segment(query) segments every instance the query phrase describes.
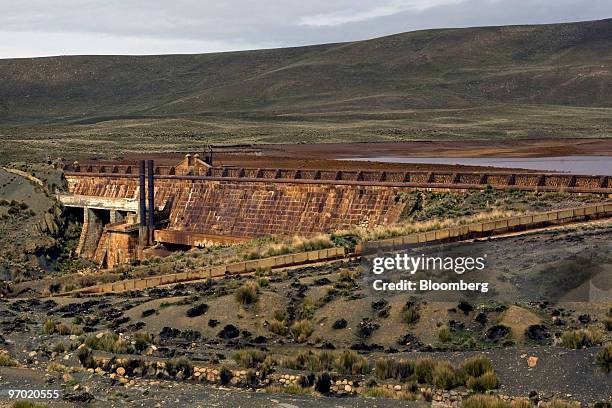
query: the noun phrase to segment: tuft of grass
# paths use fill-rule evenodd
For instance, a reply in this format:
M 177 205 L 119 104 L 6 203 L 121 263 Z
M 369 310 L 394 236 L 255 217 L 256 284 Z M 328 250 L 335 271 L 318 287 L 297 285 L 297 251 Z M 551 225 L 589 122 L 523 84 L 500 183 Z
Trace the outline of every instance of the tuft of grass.
M 504 401 L 500 398 L 496 396 L 492 395 L 485 395 L 477 394 L 469 397 L 463 401 L 462 408 L 512 408 L 512 404 L 508 402 Z
M 418 311 L 418 307 L 413 301 L 408 301 L 403 307 L 400 313 L 401 318 L 404 323 L 409 324 L 413 324 L 417 322 L 420 316 Z
M 342 374 L 365 374 L 369 373 L 370 369 L 369 364 L 366 358 L 353 351 L 343 351 L 337 358 L 334 363 L 334 367 Z
M 284 322 L 276 319 L 274 319 L 269 322 L 268 329 L 273 333 L 283 336 L 287 335 L 288 331 L 288 329 Z
M 42 330 L 42 334 L 49 335 L 56 333 L 57 329 L 55 321 L 51 319 L 47 319 L 43 325 Z
M 444 326 L 439 330 L 438 335 L 438 337 L 441 342 L 445 343 L 449 342 L 452 338 L 452 333 L 449 327 L 448 326 Z
M 484 357 L 474 357 L 467 360 L 460 366 L 460 370 L 466 373 L 466 375 L 473 377 L 478 377 L 488 372 L 493 372 L 493 366 L 490 360 Z
M 564 347 L 572 349 L 578 349 L 592 347 L 596 345 L 601 344 L 602 340 L 602 336 L 600 332 L 599 332 L 594 329 L 580 329 L 576 330 L 572 330 L 564 332 L 561 338 L 561 343 Z
M 49 406 L 45 404 L 41 404 L 23 400 L 24 401 L 16 401 L 10 406 L 13 408 L 45 408 Z
M 180 357 L 176 359 L 171 359 L 166 362 L 166 369 L 169 374 L 173 376 L 177 375 L 179 373 L 183 373 L 185 379 L 189 377 L 193 374 L 193 366 L 192 362 L 188 359 L 184 357 Z
M 116 354 L 124 354 L 130 352 L 130 348 L 126 341 L 114 333 L 105 333 L 100 337 L 93 334 L 87 337 L 84 342 L 85 346 L 93 350 L 98 350 L 105 351 Z
M 437 364 L 432 358 L 426 357 L 417 360 L 415 364 L 415 375 L 418 382 L 422 384 L 431 384 L 433 381 L 433 372 Z
M 489 371 L 478 377 L 471 377 L 468 379 L 466 384 L 468 388 L 472 389 L 479 392 L 483 392 L 499 388 L 500 383 L 498 377 L 493 371 Z
M 258 298 L 258 292 L 259 286 L 254 282 L 248 282 L 236 290 L 235 294 L 235 298 L 238 303 L 244 306 L 252 304 L 257 302 Z
M 401 381 L 403 381 L 411 377 L 414 372 L 415 365 L 413 361 L 401 359 L 400 360 L 381 358 L 377 360 L 376 359 L 374 372 L 376 377 L 382 380 L 391 379 L 395 379 Z
M 297 370 L 306 370 L 316 372 L 328 371 L 332 369 L 335 361 L 335 354 L 329 351 L 323 350 L 318 352 L 306 351 L 308 352 L 299 352 L 297 355 L 284 357 L 278 362 L 281 367 Z
M 134 334 L 134 347 L 136 351 L 141 352 L 145 350 L 149 345 L 154 343 L 154 340 L 150 333 L 144 332 L 138 332 Z
M 272 385 L 268 386 L 264 389 L 266 393 L 270 393 L 275 394 L 283 393 L 297 395 L 309 394 L 312 392 L 310 388 L 305 388 L 295 384 L 291 384 L 287 386 Z
M 305 342 L 312 333 L 313 329 L 312 324 L 307 320 L 300 320 L 293 323 L 290 328 L 290 331 L 293 337 L 297 342 L 301 343 Z
M 433 370 L 432 375 L 432 383 L 437 387 L 445 390 L 449 390 L 460 384 L 461 381 L 459 380 L 454 368 L 450 363 L 446 362 L 439 362 Z
M 234 353 L 232 357 L 235 362 L 242 367 L 247 368 L 255 368 L 266 359 L 267 353 L 263 351 L 255 349 L 249 349 L 245 350 L 241 350 Z
M 4 352 L 0 352 L 0 367 L 14 367 L 18 366 L 18 365 L 17 361 L 12 358 L 11 357 L 8 353 Z
M 607 375 L 612 371 L 612 343 L 607 343 L 602 349 L 596 356 L 596 362 Z

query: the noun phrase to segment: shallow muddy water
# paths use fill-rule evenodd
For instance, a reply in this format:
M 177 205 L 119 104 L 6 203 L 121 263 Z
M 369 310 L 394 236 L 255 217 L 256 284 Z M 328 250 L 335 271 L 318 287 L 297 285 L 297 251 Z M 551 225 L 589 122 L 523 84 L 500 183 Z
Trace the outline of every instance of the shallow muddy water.
M 361 157 L 343 158 L 342 160 L 366 161 L 390 163 L 412 163 L 481 166 L 492 167 L 526 169 L 533 170 L 590 175 L 612 175 L 612 156 L 585 156 L 575 155 L 573 156 L 541 157 L 531 157 L 527 158 L 513 157 L 416 157 L 394 156 Z

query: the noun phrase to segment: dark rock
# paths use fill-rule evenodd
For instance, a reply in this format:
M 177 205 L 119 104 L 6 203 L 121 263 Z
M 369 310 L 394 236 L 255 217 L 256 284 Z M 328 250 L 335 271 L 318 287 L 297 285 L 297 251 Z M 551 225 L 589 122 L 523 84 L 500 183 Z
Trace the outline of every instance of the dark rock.
M 536 341 L 541 342 L 545 341 L 551 337 L 551 335 L 547 327 L 543 325 L 538 324 L 532 325 L 528 327 L 525 334 L 530 339 Z
M 228 324 L 219 332 L 218 337 L 224 339 L 230 339 L 238 337 L 240 334 L 239 330 L 234 325 L 230 324 Z
M 208 324 L 209 327 L 213 328 L 219 325 L 221 323 L 218 320 L 214 319 L 209 319 Z
M 505 338 L 510 332 L 510 328 L 504 325 L 494 325 L 488 329 L 486 333 L 486 337 L 487 341 L 494 342 L 496 342 L 501 340 Z
M 369 345 L 362 342 L 358 343 L 355 343 L 349 347 L 351 348 L 349 349 L 356 351 L 362 351 L 366 352 L 377 351 L 383 351 L 384 347 L 378 344 L 371 344 Z
M 321 349 L 330 350 L 334 350 L 336 349 L 335 345 L 330 342 L 324 342 L 316 346 L 316 348 Z
M 380 311 L 384 309 L 388 306 L 388 301 L 384 299 L 380 299 L 380 300 L 373 302 L 372 302 L 371 306 L 374 311 Z
M 408 333 L 398 339 L 397 342 L 398 345 L 410 347 L 412 349 L 416 349 L 421 347 L 422 343 L 413 335 L 409 333 Z
M 186 316 L 191 318 L 195 317 L 200 316 L 207 312 L 209 308 L 207 304 L 203 303 L 198 305 L 197 305 L 187 310 L 186 315 Z
M 86 403 L 90 402 L 96 398 L 89 392 L 85 392 L 83 393 L 66 393 L 63 398 L 64 400 L 72 402 L 81 402 Z
M 333 329 L 343 329 L 347 327 L 348 323 L 344 318 L 343 318 L 336 320 L 332 326 Z
M 583 324 L 587 324 L 591 322 L 591 318 L 589 314 L 583 314 L 578 317 L 578 321 L 582 323 Z
M 459 303 L 457 307 L 459 310 L 463 311 L 465 315 L 470 314 L 468 313 L 474 310 L 474 307 L 470 304 L 464 301 L 463 301 Z
M 268 339 L 265 337 L 260 335 L 252 339 L 251 342 L 255 344 L 264 344 L 268 342 Z
M 372 321 L 372 320 L 368 318 L 364 318 L 359 324 L 358 331 L 359 336 L 363 338 L 367 338 L 371 336 L 375 330 L 376 330 L 381 326 L 377 323 Z
M 321 286 L 328 285 L 332 283 L 328 278 L 324 277 L 322 278 L 316 279 L 313 283 L 314 286 Z
M 485 312 L 480 312 L 475 316 L 474 321 L 475 321 L 480 324 L 483 325 L 487 324 L 488 318 Z

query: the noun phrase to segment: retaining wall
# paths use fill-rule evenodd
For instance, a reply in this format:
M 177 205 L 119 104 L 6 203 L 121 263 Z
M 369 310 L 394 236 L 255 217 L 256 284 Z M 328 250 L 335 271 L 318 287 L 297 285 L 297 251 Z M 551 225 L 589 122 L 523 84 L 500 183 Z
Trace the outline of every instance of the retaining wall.
M 345 257 L 346 253 L 344 247 L 334 247 L 325 249 L 266 258 L 203 268 L 185 272 L 150 277 L 138 279 L 132 279 L 89 287 L 75 291 L 76 292 L 91 294 L 99 293 L 120 292 L 134 290 L 141 290 L 162 285 L 172 284 L 203 279 L 210 279 L 223 277 L 227 274 L 236 274 L 249 273 L 261 269 L 272 269 L 308 263 L 333 260 Z

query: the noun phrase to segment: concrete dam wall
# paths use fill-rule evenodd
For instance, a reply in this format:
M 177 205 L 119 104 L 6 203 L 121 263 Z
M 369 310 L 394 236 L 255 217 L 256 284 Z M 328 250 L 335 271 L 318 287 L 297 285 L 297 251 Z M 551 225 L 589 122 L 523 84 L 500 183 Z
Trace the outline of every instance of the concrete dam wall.
M 236 181 L 222 181 L 191 178 L 174 178 L 155 176 L 155 207 L 169 210 L 167 229 L 175 231 L 195 232 L 203 234 L 248 238 L 269 235 L 310 235 L 320 232 L 329 232 L 357 225 L 372 226 L 396 222 L 405 206 L 399 198 L 400 188 L 396 187 L 320 184 L 313 184 Z M 100 175 L 66 175 L 70 193 L 81 196 L 92 196 L 113 200 L 118 199 L 137 200 L 139 195 L 138 178 L 128 176 Z

